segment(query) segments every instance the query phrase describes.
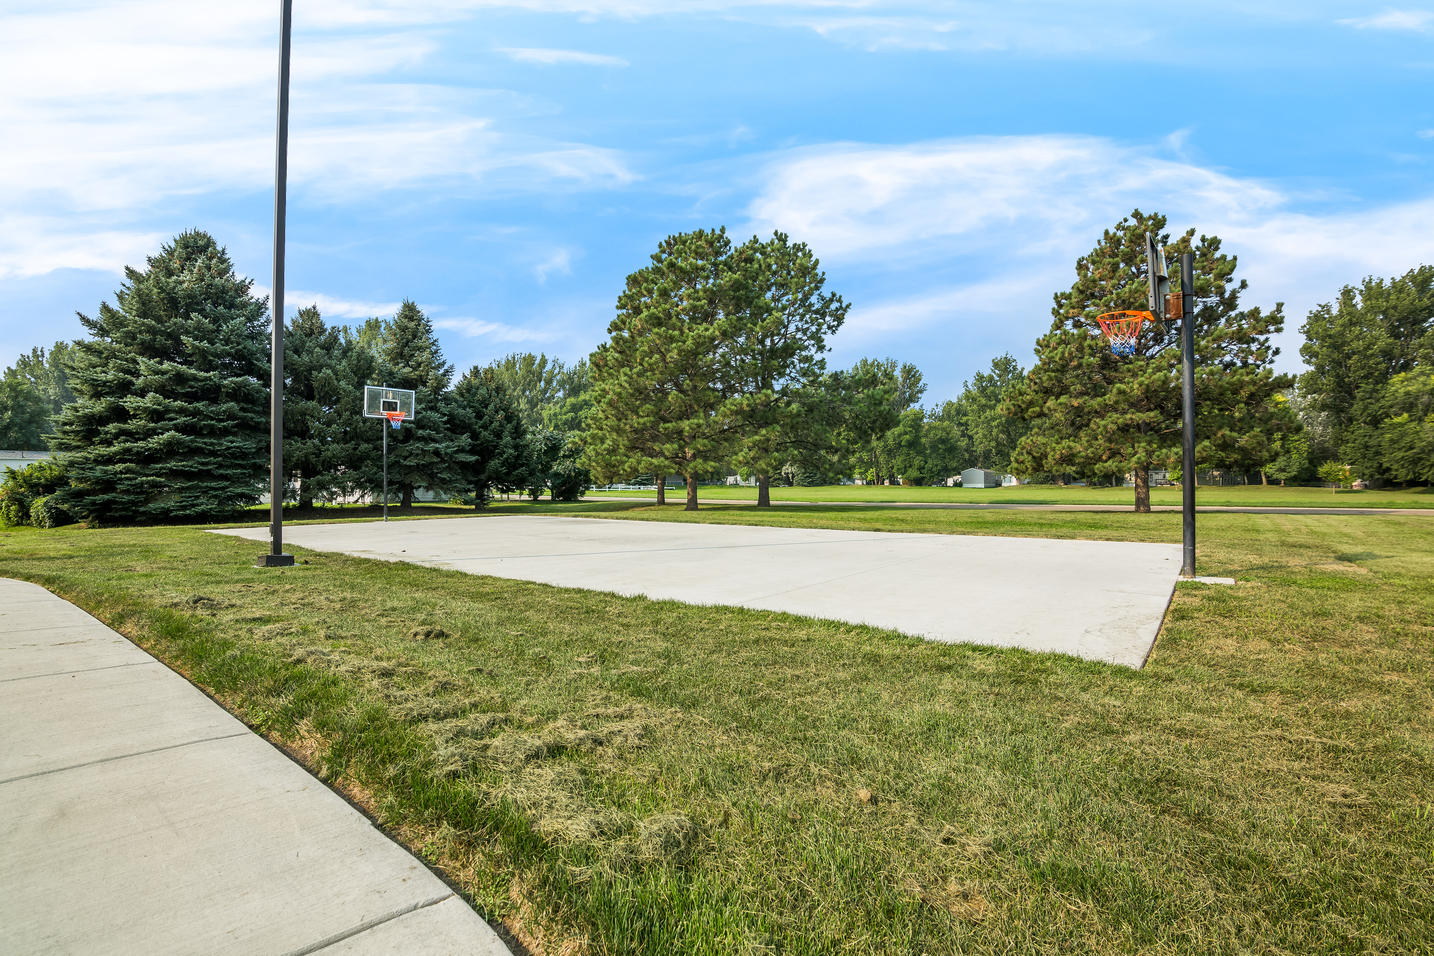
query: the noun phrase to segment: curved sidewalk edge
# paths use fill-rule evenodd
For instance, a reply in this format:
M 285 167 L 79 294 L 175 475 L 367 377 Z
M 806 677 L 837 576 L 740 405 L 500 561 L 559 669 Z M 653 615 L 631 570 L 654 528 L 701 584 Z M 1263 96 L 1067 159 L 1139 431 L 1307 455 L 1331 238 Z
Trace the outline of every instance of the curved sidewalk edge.
M 5 949 L 20 952 L 348 954 L 372 953 L 508 955 L 510 951 L 489 925 L 419 860 L 384 835 L 353 807 L 163 664 L 83 611 L 34 584 L 0 578 L 0 860 L 0 926 L 5 926 Z

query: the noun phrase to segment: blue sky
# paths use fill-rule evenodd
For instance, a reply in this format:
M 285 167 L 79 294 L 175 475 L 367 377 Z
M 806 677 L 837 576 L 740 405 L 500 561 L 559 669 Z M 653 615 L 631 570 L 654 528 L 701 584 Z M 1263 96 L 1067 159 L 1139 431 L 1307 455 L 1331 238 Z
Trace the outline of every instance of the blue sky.
M 1251 284 L 1248 304 L 1288 303 L 1282 367 L 1298 367 L 1298 327 L 1307 309 L 1367 274 L 1393 275 L 1434 257 L 1434 8 L 1335 2 L 1167 4 L 1030 0 L 994 3 L 846 0 L 295 0 L 287 300 L 291 309 L 315 301 L 335 323 L 386 313 L 412 297 L 435 319 L 447 355 L 461 368 L 519 349 L 578 359 L 603 339 L 622 282 L 670 232 L 725 224 L 738 238 L 779 228 L 812 246 L 853 310 L 830 359 L 841 366 L 867 354 L 917 362 L 939 402 L 1002 350 L 1029 364 L 1033 339 L 1049 326 L 1050 295 L 1071 282 L 1073 261 L 1131 207 L 1166 211 L 1174 228 L 1221 234 Z M 120 274 L 182 228 L 204 227 L 228 247 L 240 270 L 268 290 L 278 3 L 11 1 L 0 7 L 0 29 L 10 40 L 0 74 L 0 359 L 82 332 L 73 312 L 90 312 L 118 286 Z

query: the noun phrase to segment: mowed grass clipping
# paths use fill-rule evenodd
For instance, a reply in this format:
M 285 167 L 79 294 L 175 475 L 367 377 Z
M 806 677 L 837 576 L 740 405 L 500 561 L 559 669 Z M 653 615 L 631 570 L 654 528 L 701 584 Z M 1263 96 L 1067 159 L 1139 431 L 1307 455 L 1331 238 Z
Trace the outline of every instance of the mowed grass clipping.
M 87 608 L 183 672 L 367 808 L 383 825 L 446 872 L 475 904 L 538 953 L 1411 952 L 1434 949 L 1434 588 L 1434 522 L 1422 518 L 1212 515 L 1201 520 L 1202 571 L 1239 577 L 1236 587 L 1180 585 L 1150 663 L 1142 672 L 1049 655 L 928 643 L 883 631 L 739 609 L 697 608 L 296 550 L 307 564 L 280 572 L 250 567 L 262 545 L 186 528 L 0 532 L 0 574 L 36 581 Z M 1006 531 L 1031 533 L 1030 521 L 1104 523 L 1109 536 L 1178 535 L 1178 516 L 1004 515 Z M 1121 570 L 1091 568 L 1093 586 Z

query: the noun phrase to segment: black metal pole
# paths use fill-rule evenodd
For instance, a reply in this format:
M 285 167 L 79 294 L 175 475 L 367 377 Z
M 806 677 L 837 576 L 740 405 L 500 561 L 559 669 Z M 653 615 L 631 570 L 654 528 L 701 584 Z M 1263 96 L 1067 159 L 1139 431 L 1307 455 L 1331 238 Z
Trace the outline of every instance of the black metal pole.
M 1195 293 L 1193 279 L 1193 253 L 1187 252 L 1182 254 L 1180 262 L 1181 270 L 1182 311 L 1181 324 L 1182 382 L 1182 492 L 1183 534 L 1182 577 L 1194 577 L 1196 560 L 1195 515 L 1195 410 L 1194 387 L 1194 331 Z
M 281 36 L 276 140 L 272 307 L 270 439 L 271 443 L 270 510 L 271 550 L 258 561 L 260 566 L 279 567 L 294 565 L 293 557 L 282 552 L 282 512 L 284 484 L 282 445 L 283 441 L 284 281 L 288 118 L 292 0 L 281 0 Z
M 388 519 L 387 467 L 387 431 L 391 425 L 385 417 L 382 421 L 383 439 L 383 520 L 385 523 Z

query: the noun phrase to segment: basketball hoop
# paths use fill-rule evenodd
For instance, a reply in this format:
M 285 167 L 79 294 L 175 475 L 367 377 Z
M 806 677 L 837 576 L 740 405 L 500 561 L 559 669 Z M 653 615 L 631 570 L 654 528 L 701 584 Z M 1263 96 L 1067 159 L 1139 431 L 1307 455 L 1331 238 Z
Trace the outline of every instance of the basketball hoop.
M 383 414 L 390 424 L 392 428 L 396 430 L 400 428 L 401 424 L 405 417 L 403 411 L 385 411 Z
M 1150 312 L 1123 310 L 1103 314 L 1096 317 L 1101 329 L 1110 342 L 1112 352 L 1119 356 L 1129 356 L 1134 354 L 1139 333 L 1144 323 L 1154 317 Z

